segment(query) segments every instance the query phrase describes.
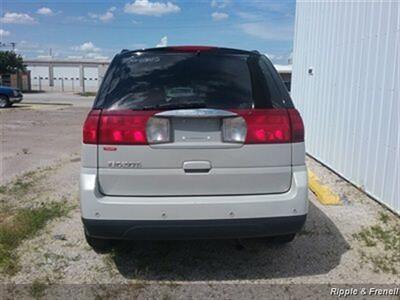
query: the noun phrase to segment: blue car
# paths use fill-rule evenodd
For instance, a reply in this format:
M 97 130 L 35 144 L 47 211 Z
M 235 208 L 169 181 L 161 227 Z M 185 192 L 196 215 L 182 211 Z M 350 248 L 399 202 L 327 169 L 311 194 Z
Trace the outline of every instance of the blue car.
M 3 108 L 10 107 L 12 104 L 21 102 L 23 98 L 23 96 L 22 92 L 18 89 L 12 87 L 2 86 L 0 84 L 0 108 Z

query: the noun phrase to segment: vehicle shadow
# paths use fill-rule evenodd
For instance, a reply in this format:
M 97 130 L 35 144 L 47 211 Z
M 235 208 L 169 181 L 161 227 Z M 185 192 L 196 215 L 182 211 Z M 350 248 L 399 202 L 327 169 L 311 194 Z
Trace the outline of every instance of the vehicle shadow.
M 31 105 L 26 104 L 22 104 L 16 103 L 18 104 L 14 104 L 11 106 L 0 108 L 0 111 L 13 110 L 20 108 L 26 108 L 24 109 L 31 108 Z
M 242 240 L 240 245 L 234 240 L 171 241 L 154 242 L 150 241 L 123 242 L 112 251 L 111 255 L 120 274 L 126 278 L 132 279 L 151 280 L 182 281 L 254 279 L 284 278 L 289 277 L 324 274 L 335 268 L 340 262 L 341 257 L 350 247 L 334 224 L 320 209 L 310 202 L 309 213 L 305 227 L 292 243 L 285 245 L 277 245 L 262 239 L 254 239 Z

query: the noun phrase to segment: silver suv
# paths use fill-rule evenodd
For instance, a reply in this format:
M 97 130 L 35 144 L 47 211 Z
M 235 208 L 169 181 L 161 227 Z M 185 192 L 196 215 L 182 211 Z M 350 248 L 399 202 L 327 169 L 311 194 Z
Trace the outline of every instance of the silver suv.
M 305 223 L 307 211 L 307 173 L 305 163 L 304 130 L 302 120 L 278 74 L 269 60 L 257 52 L 201 46 L 180 46 L 131 51 L 124 50 L 113 59 L 98 92 L 94 105 L 85 122 L 83 130 L 82 163 L 80 182 L 80 195 L 82 218 L 87 241 L 95 249 L 107 248 L 112 240 L 235 238 L 277 236 L 277 241 L 290 242 Z

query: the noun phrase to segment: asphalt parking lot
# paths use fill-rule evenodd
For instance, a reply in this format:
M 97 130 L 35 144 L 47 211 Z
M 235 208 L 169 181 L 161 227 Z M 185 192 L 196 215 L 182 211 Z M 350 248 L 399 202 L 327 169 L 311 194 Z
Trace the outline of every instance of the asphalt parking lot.
M 157 298 L 169 299 L 182 298 L 225 298 L 234 299 L 257 298 L 273 298 L 274 291 L 270 284 L 295 286 L 304 297 L 313 295 L 313 288 L 302 288 L 302 284 L 358 284 L 363 285 L 400 284 L 400 222 L 399 218 L 314 160 L 308 157 L 307 166 L 342 199 L 341 205 L 327 206 L 321 204 L 311 192 L 309 214 L 305 227 L 295 240 L 287 246 L 279 246 L 264 240 L 242 240 L 155 242 L 121 243 L 111 253 L 99 254 L 89 248 L 84 239 L 80 218 L 78 200 L 78 185 L 80 161 L 81 126 L 93 100 L 93 97 L 81 97 L 70 94 L 27 94 L 23 103 L 0 111 L 1 141 L 1 151 L 0 204 L 7 208 L 0 216 L 0 225 L 21 209 L 41 207 L 51 203 L 62 203 L 64 209 L 36 233 L 24 238 L 13 250 L 12 259 L 0 265 L 0 280 L 4 283 L 23 283 L 32 285 L 26 292 L 32 296 L 45 295 L 49 284 L 130 284 L 136 297 L 140 299 Z M 112 292 L 102 289 L 96 289 L 96 296 L 107 297 L 124 292 L 115 287 Z

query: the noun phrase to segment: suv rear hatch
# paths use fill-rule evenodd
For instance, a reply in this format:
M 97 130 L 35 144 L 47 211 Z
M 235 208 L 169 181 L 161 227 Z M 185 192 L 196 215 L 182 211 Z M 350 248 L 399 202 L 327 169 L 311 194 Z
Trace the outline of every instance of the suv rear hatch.
M 265 194 L 286 192 L 291 186 L 291 145 L 294 137 L 292 119 L 298 116 L 272 65 L 266 58 L 256 53 L 216 48 L 177 47 L 125 53 L 117 56 L 111 64 L 96 100 L 94 109 L 87 119 L 85 126 L 88 138 L 98 145 L 98 183 L 103 194 L 115 196 L 167 196 Z

